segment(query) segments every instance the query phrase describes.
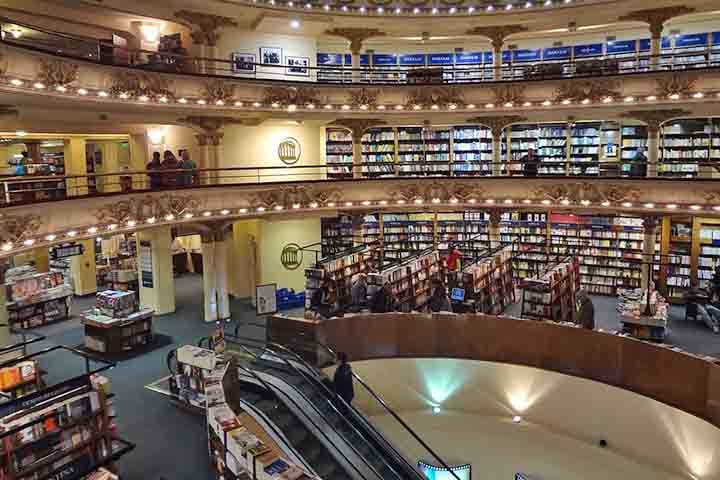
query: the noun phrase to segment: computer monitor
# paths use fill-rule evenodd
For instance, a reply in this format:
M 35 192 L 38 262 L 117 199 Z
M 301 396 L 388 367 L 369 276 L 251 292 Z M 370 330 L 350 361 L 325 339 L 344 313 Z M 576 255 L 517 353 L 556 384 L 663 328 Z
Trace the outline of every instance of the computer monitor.
M 465 290 L 461 288 L 453 288 L 451 294 L 451 299 L 454 301 L 464 301 L 465 299 Z

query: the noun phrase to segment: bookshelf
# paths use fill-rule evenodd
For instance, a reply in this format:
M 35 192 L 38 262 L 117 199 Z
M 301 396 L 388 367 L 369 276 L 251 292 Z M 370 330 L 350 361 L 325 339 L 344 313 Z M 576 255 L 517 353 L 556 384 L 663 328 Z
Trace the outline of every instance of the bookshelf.
M 658 264 L 653 267 L 658 274 L 659 285 L 665 285 L 667 292 L 667 297 L 670 302 L 681 302 L 685 293 L 689 290 L 692 282 L 692 244 L 693 222 L 692 218 L 678 218 L 664 217 L 662 223 L 660 249 L 656 250 L 664 255 L 655 258 Z M 699 273 L 704 270 L 712 271 L 712 266 L 699 268 Z
M 377 177 L 395 174 L 395 161 L 397 145 L 395 135 L 395 130 L 392 128 L 373 128 L 367 130 L 363 135 L 361 140 L 362 152 L 362 173 L 364 177 Z
M 47 273 L 34 273 L 13 278 L 11 282 L 5 283 L 8 314 L 8 320 L 11 325 L 23 328 L 33 328 L 65 320 L 69 317 L 71 300 L 73 293 L 72 288 L 64 282 L 62 274 L 56 271 Z
M 324 280 L 334 282 L 338 299 L 342 299 L 350 296 L 350 282 L 353 276 L 361 272 L 365 272 L 373 268 L 374 260 L 374 250 L 367 246 L 360 246 L 348 252 L 322 259 L 312 268 L 305 269 L 306 287 L 306 301 L 305 308 L 309 310 L 313 294 L 321 285 Z
M 643 340 L 663 342 L 666 336 L 668 316 L 667 301 L 655 290 L 631 289 L 620 292 L 618 305 L 619 321 L 622 332 Z M 646 311 L 649 304 L 650 312 Z M 650 297 L 648 302 L 648 294 Z
M 328 167 L 327 174 L 328 178 L 335 179 L 352 178 L 353 174 L 352 168 L 353 166 L 353 152 L 352 133 L 345 129 L 328 128 L 326 131 L 326 163 Z
M 506 212 L 501 215 L 500 226 L 500 242 L 506 245 L 516 242 L 518 255 L 515 260 L 514 276 L 519 280 L 535 275 L 547 262 L 546 250 L 547 240 L 547 213 L 541 212 Z
M 573 322 L 576 308 L 575 295 L 580 288 L 579 261 L 576 257 L 571 256 L 562 258 L 553 265 L 549 265 L 546 270 L 536 277 L 524 279 L 519 287 L 523 290 L 521 312 L 521 316 L 542 320 Z
M 516 301 L 515 296 L 513 265 L 513 250 L 511 246 L 505 246 L 488 253 L 484 258 L 466 267 L 463 271 L 463 283 L 466 293 L 466 299 L 472 300 L 475 312 L 500 315 L 508 306 Z
M 199 410 L 204 411 L 206 407 L 206 394 L 205 387 L 210 374 L 216 365 L 216 355 L 214 351 L 190 345 L 184 345 L 176 350 L 176 369 L 169 379 L 169 389 L 174 398 L 184 406 L 189 406 L 191 410 Z
M 398 173 L 404 176 L 423 175 L 425 170 L 425 160 L 422 127 L 397 127 L 397 145 Z
M 406 312 L 424 309 L 432 293 L 432 284 L 434 280 L 441 280 L 440 254 L 434 250 L 426 250 L 402 261 L 401 263 L 388 267 L 378 274 L 369 275 L 369 291 L 389 281 L 393 295 L 397 300 L 399 309 Z
M 136 292 L 107 290 L 96 294 L 96 308 L 83 312 L 81 316 L 85 331 L 85 347 L 90 350 L 104 354 L 115 354 L 134 350 L 154 343 L 154 336 L 152 323 L 153 310 L 146 308 L 138 308 Z
M 337 254 L 353 248 L 354 244 L 354 230 L 353 217 L 349 215 L 341 215 L 331 218 L 321 218 L 321 256 L 325 257 Z
M 435 217 L 433 213 L 401 213 L 391 214 L 382 214 L 382 237 L 384 252 L 384 258 L 385 262 L 399 261 L 416 253 L 435 246 L 434 227 Z
M 699 288 L 711 288 L 714 269 L 716 264 L 720 263 L 720 223 L 715 219 L 708 219 L 699 217 L 695 217 L 693 222 L 692 253 L 692 259 L 697 258 L 696 263 L 696 276 Z
M 662 126 L 661 131 L 661 151 L 660 162 L 658 166 L 658 175 L 665 177 L 686 177 L 691 178 L 697 176 L 700 171 L 698 162 L 710 162 L 712 151 L 714 160 L 720 158 L 720 152 L 710 147 L 714 143 L 720 147 L 720 129 L 716 128 L 716 123 L 708 119 L 684 119 L 676 120 Z
M 633 172 L 631 163 L 639 153 L 643 153 L 647 158 L 647 140 L 648 136 L 647 127 L 643 126 L 637 126 L 621 125 L 621 150 L 620 155 L 622 162 L 620 169 L 623 175 L 629 175 Z M 643 166 L 642 171 L 645 171 Z
M 482 126 L 459 126 L 452 129 L 453 137 L 452 174 L 456 176 L 485 175 L 492 175 L 492 134 L 489 128 Z

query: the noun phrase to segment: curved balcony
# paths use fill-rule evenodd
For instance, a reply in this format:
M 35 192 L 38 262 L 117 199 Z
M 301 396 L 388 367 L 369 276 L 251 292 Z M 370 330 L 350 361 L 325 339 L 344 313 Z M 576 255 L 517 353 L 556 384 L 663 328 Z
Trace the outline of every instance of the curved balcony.
M 517 178 L 507 177 L 399 177 L 328 180 L 328 166 L 198 169 L 190 180 L 187 171 L 160 171 L 160 187 L 150 191 L 148 171 L 123 171 L 118 173 L 60 176 L 5 178 L 4 183 L 4 216 L 1 220 L 0 256 L 8 256 L 42 245 L 98 236 L 112 232 L 131 231 L 163 225 L 204 222 L 225 222 L 248 218 L 270 218 L 315 215 L 333 215 L 339 210 L 352 212 L 383 211 L 423 211 L 506 210 L 590 212 L 604 213 L 625 212 L 637 215 L 699 215 L 714 217 L 720 215 L 720 193 L 714 180 L 699 178 L 689 181 L 625 177 L 606 178 L 578 177 Z M 101 190 L 93 187 L 99 179 L 103 179 Z

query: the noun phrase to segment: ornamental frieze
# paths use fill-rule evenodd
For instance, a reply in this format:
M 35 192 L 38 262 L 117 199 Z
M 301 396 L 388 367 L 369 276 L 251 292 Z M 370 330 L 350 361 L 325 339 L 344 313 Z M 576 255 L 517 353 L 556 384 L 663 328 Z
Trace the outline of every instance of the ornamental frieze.
M 581 102 L 586 99 L 595 103 L 599 102 L 606 98 L 616 98 L 620 96 L 620 82 L 612 80 L 573 80 L 560 83 L 555 94 L 555 101 L 560 102 L 567 100 L 575 102 Z
M 321 102 L 319 91 L 317 88 L 307 87 L 266 87 L 264 90 L 263 103 L 270 104 L 277 103 L 283 105 L 298 105 L 317 104 Z
M 209 103 L 218 104 L 229 104 L 233 99 L 235 92 L 235 85 L 231 83 L 221 80 L 212 80 L 205 83 L 205 97 Z
M 497 105 L 502 106 L 506 104 L 516 105 L 520 105 L 526 100 L 525 93 L 526 87 L 522 85 L 516 85 L 512 84 L 510 85 L 504 85 L 496 87 L 492 89 L 496 106 Z
M 21 242 L 27 239 L 33 238 L 39 231 L 42 224 L 40 216 L 32 214 L 24 215 L 0 215 L 0 242 L 4 243 L 8 242 L 13 244 Z
M 421 182 L 408 185 L 404 185 L 400 188 L 392 191 L 390 194 L 391 198 L 396 201 L 401 200 L 409 203 L 415 201 L 432 202 L 433 200 L 443 202 L 465 202 L 473 198 L 477 200 L 483 197 L 485 190 L 472 184 L 464 183 L 432 182 L 428 184 Z
M 353 89 L 348 92 L 347 103 L 354 106 L 364 106 L 372 108 L 376 106 L 380 91 L 379 89 L 371 89 L 362 87 L 364 88 Z
M 140 73 L 127 71 L 118 71 L 111 74 L 111 87 L 108 89 L 110 94 L 118 97 L 137 98 L 145 97 L 149 100 L 154 100 L 164 98 L 165 101 L 172 100 L 175 96 L 171 88 L 171 82 L 165 77 L 155 74 Z
M 640 198 L 641 192 L 635 188 L 622 187 L 613 185 L 598 185 L 588 182 L 573 183 L 536 187 L 532 192 L 535 200 L 548 200 L 555 204 L 561 203 L 565 201 L 576 204 L 586 201 L 596 205 L 605 202 L 609 202 L 614 204 L 631 201 L 636 201 Z
M 37 81 L 42 83 L 49 87 L 65 87 L 73 83 L 78 80 L 78 74 L 79 66 L 76 64 L 72 64 L 59 60 L 54 60 L 42 59 L 40 63 L 40 70 L 37 76 Z
M 249 205 L 254 209 L 260 208 L 271 209 L 279 206 L 284 207 L 298 204 L 303 205 L 317 204 L 318 207 L 332 206 L 331 203 L 339 203 L 342 199 L 342 195 L 339 189 L 323 189 L 301 186 L 286 186 L 257 192 L 249 198 Z
M 664 74 L 656 78 L 657 88 L 657 95 L 662 98 L 670 98 L 677 95 L 688 95 L 692 92 L 698 79 L 697 75 L 685 73 L 676 73 L 674 74 Z
M 131 221 L 139 222 L 145 219 L 154 217 L 160 219 L 172 216 L 177 218 L 187 214 L 195 214 L 200 206 L 200 200 L 190 195 L 164 194 L 159 196 L 153 195 L 147 195 L 143 197 L 135 197 L 125 200 L 104 205 L 95 210 L 94 216 L 99 224 L 125 224 Z

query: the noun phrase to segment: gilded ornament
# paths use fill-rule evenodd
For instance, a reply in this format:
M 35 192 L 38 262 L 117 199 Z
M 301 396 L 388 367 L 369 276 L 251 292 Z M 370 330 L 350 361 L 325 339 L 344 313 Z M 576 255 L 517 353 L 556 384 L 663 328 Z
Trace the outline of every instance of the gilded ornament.
M 666 98 L 676 95 L 687 95 L 692 93 L 697 80 L 697 76 L 693 74 L 687 74 L 675 73 L 670 75 L 664 74 L 656 78 L 657 86 L 657 95 L 662 98 Z
M 221 80 L 212 80 L 205 83 L 205 97 L 209 103 L 218 104 L 226 104 L 231 102 L 234 96 L 235 88 L 234 84 Z
M 560 83 L 555 94 L 555 102 L 561 102 L 564 100 L 569 100 L 575 102 L 581 102 L 586 99 L 594 103 L 600 102 L 605 98 L 615 98 L 620 96 L 619 85 L 618 81 L 608 80 L 582 80 L 580 81 L 572 80 Z
M 36 236 L 40 229 L 42 222 L 38 215 L 29 214 L 25 215 L 0 215 L 0 242 L 18 243 Z
M 466 32 L 469 35 L 476 35 L 483 36 L 490 39 L 495 52 L 501 50 L 504 42 L 506 38 L 514 34 L 527 31 L 529 29 L 523 25 L 513 24 L 514 25 L 490 26 L 484 26 L 476 27 Z
M 673 6 L 666 7 L 638 10 L 620 17 L 619 20 L 626 21 L 634 21 L 648 23 L 652 37 L 659 39 L 661 36 L 665 22 L 675 17 L 688 14 L 694 12 L 696 9 L 684 6 Z
M 190 23 L 194 27 L 191 32 L 191 37 L 194 43 L 198 45 L 202 45 L 215 46 L 220 36 L 219 30 L 225 27 L 238 27 L 237 22 L 228 17 L 221 16 L 186 10 L 180 10 L 175 13 L 175 17 Z
M 526 87 L 521 85 L 504 85 L 492 88 L 493 93 L 495 100 L 494 99 L 496 105 L 503 105 L 508 104 L 521 105 L 525 100 L 525 93 Z
M 359 54 L 362 47 L 363 42 L 368 39 L 373 37 L 384 36 L 385 33 L 375 28 L 334 28 L 325 31 L 325 35 L 338 36 L 344 38 L 350 42 L 350 49 L 353 54 Z
M 364 118 L 344 118 L 342 119 L 338 119 L 328 125 L 330 126 L 341 127 L 350 130 L 353 138 L 353 142 L 357 143 L 361 141 L 362 136 L 367 129 L 374 126 L 384 125 L 386 122 L 380 119 Z
M 362 87 L 364 88 L 354 89 L 350 90 L 348 94 L 348 104 L 359 106 L 364 105 L 369 107 L 373 107 L 377 104 L 377 100 L 379 96 L 380 91 L 377 89 L 369 89 Z
M 189 195 L 164 194 L 159 196 L 155 195 L 148 195 L 144 197 L 136 197 L 107 204 L 95 210 L 94 216 L 100 224 L 124 224 L 132 220 L 137 222 L 150 217 L 163 218 L 169 215 L 178 217 L 187 213 L 195 213 L 200 205 L 200 201 Z
M 78 77 L 78 72 L 79 66 L 75 64 L 71 64 L 60 60 L 52 60 L 42 59 L 40 66 L 40 72 L 38 73 L 37 80 L 49 87 L 63 86 L 64 87 L 69 85 L 76 81 Z
M 266 87 L 264 91 L 263 102 L 267 104 L 278 103 L 282 105 L 299 105 L 316 104 L 321 103 L 318 89 L 310 87 Z

